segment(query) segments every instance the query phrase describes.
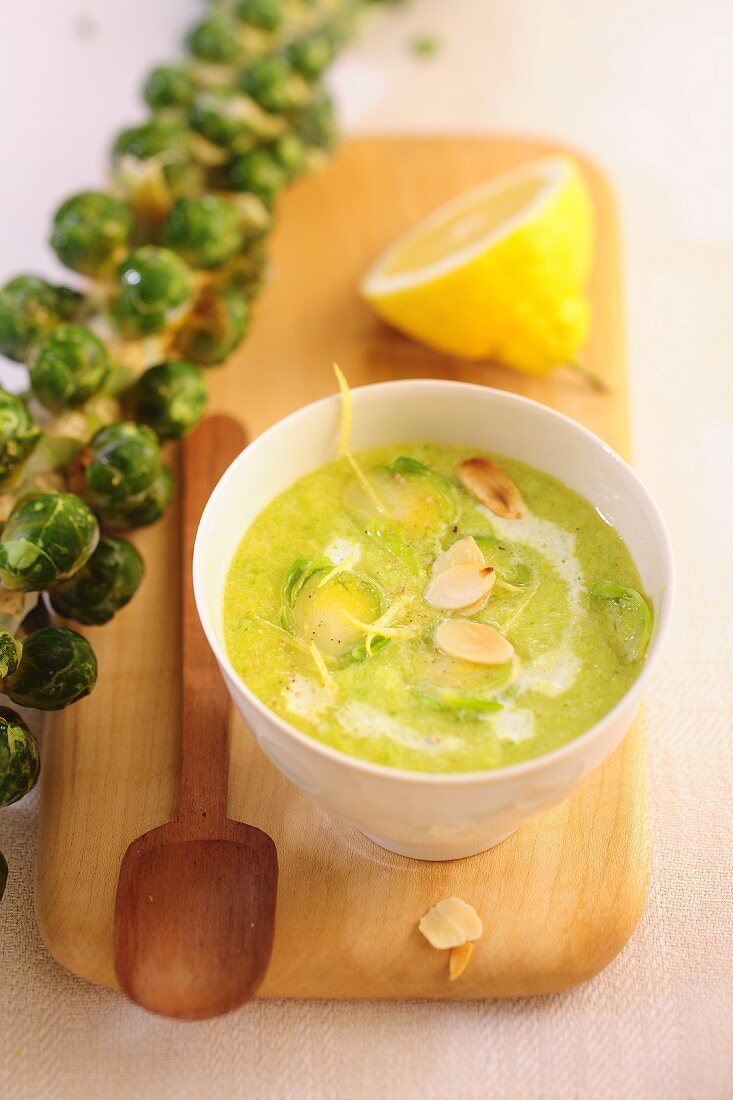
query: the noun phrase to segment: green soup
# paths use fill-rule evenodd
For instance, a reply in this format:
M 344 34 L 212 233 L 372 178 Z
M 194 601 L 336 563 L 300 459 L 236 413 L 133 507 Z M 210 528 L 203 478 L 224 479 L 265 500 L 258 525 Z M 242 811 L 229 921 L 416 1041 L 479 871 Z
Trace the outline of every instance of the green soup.
M 652 617 L 633 561 L 620 536 L 584 498 L 550 476 L 514 460 L 493 456 L 520 492 L 527 509 L 522 519 L 504 518 L 483 506 L 456 476 L 460 462 L 480 452 L 453 446 L 413 443 L 376 448 L 339 459 L 299 479 L 261 511 L 241 540 L 226 581 L 223 609 L 225 642 L 231 662 L 252 691 L 279 716 L 322 743 L 372 762 L 412 770 L 447 772 L 493 768 L 520 762 L 559 747 L 587 729 L 617 703 L 641 671 Z M 436 607 L 427 600 L 438 557 L 458 541 L 480 549 L 486 568 L 476 567 L 494 582 L 487 598 L 465 607 Z M 498 664 L 482 664 L 444 652 L 436 642 L 441 624 L 452 619 L 490 626 L 512 645 L 514 655 Z

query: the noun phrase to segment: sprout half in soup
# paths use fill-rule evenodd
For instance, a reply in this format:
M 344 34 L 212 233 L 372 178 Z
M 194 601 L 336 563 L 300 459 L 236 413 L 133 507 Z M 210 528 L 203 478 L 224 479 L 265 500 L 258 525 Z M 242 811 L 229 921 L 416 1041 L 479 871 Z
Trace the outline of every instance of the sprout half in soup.
M 417 460 L 401 456 L 388 466 L 376 467 L 360 476 L 355 475 L 346 488 L 344 502 L 347 511 L 360 523 L 376 520 L 397 523 L 408 533 L 418 538 L 433 534 L 440 535 L 456 518 L 456 504 L 450 484 Z
M 365 657 L 365 628 L 379 619 L 385 609 L 385 600 L 381 589 L 366 575 L 336 566 L 326 557 L 311 562 L 298 558 L 288 573 L 283 586 L 283 625 L 306 643 L 314 643 L 322 655 L 340 662 L 347 662 Z

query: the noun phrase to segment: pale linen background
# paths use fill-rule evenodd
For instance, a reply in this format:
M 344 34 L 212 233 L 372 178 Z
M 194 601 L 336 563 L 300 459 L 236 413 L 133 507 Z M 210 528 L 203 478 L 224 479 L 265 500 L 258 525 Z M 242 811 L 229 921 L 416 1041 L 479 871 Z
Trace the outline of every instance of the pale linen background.
M 733 540 L 733 215 L 733 9 L 727 0 L 413 0 L 411 7 L 377 19 L 359 44 L 339 61 L 331 77 L 346 125 L 353 130 L 520 130 L 552 134 L 584 146 L 611 170 L 622 206 L 627 249 L 635 461 L 669 518 L 679 558 L 680 598 L 673 642 L 648 707 L 654 856 L 652 895 L 643 921 L 623 954 L 598 978 L 570 993 L 533 1001 L 477 1004 L 255 1003 L 227 1019 L 187 1026 L 152 1018 L 113 993 L 91 987 L 57 967 L 40 942 L 31 909 L 36 798 L 0 813 L 0 842 L 14 869 L 0 918 L 0 1096 L 14 1098 L 177 1097 L 368 1098 L 645 1098 L 722 1100 L 733 1095 L 733 948 L 731 942 L 731 740 L 733 736 L 733 595 L 731 555 Z M 54 268 L 44 241 L 52 207 L 65 193 L 100 179 L 106 144 L 115 127 L 139 115 L 135 90 L 149 61 L 167 56 L 201 5 L 192 0 L 4 0 L 0 6 L 1 156 L 0 273 Z M 418 61 L 407 49 L 416 32 L 436 32 L 442 45 L 438 58 Z

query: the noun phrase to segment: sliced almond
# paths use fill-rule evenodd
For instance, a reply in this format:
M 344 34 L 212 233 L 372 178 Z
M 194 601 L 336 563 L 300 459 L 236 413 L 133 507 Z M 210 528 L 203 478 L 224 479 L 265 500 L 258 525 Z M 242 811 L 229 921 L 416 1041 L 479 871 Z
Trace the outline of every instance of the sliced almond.
M 484 555 L 472 535 L 455 542 L 449 549 L 441 553 L 435 560 L 432 567 L 432 575 L 434 576 L 454 566 L 470 563 L 476 563 L 482 566 L 486 564 Z
M 479 613 L 483 609 L 486 604 L 488 597 L 485 597 L 464 608 L 460 609 L 464 616 L 471 617 Z
M 483 929 L 482 921 L 473 907 L 458 897 L 450 897 L 437 903 L 421 918 L 418 926 L 419 930 L 433 947 L 443 949 L 458 947 L 481 936 Z
M 467 490 L 482 504 L 500 517 L 511 519 L 521 519 L 527 512 L 526 506 L 516 486 L 503 469 L 486 457 L 473 457 L 463 461 L 458 468 L 458 477 Z
M 481 665 L 500 665 L 510 661 L 515 651 L 510 642 L 496 630 L 488 625 L 464 619 L 450 619 L 441 621 L 435 632 L 434 639 L 437 646 L 447 656 Z
M 449 961 L 449 981 L 455 981 L 464 972 L 471 958 L 473 951 L 473 942 L 468 941 L 464 944 L 454 947 L 450 950 Z
M 487 593 L 484 597 L 481 598 L 473 604 L 461 609 L 462 614 L 467 617 L 475 616 L 485 605 L 491 593 Z
M 486 597 L 495 583 L 496 575 L 493 567 L 473 561 L 453 566 L 438 573 L 431 578 L 425 593 L 425 599 L 433 607 L 442 610 L 459 610 L 475 604 Z
M 432 567 L 432 577 L 454 566 L 462 564 L 474 563 L 484 567 L 486 563 L 484 555 L 473 536 L 469 536 L 455 542 L 451 547 L 439 555 L 435 560 Z M 473 615 L 482 609 L 490 592 L 486 592 L 474 603 L 462 609 L 466 615 Z

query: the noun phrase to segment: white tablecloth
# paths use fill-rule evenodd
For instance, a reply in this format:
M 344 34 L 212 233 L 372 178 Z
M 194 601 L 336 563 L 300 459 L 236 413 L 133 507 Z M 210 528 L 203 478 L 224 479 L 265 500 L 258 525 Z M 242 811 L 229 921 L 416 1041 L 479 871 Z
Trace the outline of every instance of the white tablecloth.
M 679 560 L 680 596 L 674 638 L 648 707 L 654 856 L 651 897 L 642 923 L 623 954 L 599 977 L 571 993 L 532 1001 L 476 1004 L 255 1003 L 228 1018 L 194 1026 L 149 1017 L 116 994 L 91 987 L 60 969 L 46 953 L 35 926 L 31 901 L 36 798 L 0 813 L 0 842 L 14 874 L 0 912 L 0 1096 L 11 1098 L 155 1097 L 358 1098 L 469 1098 L 722 1100 L 733 1095 L 733 971 L 731 862 L 733 698 L 733 491 L 733 221 L 730 208 L 733 191 L 733 11 L 727 0 L 413 0 L 412 7 L 381 17 L 332 73 L 348 127 L 376 130 L 518 130 L 550 133 L 586 148 L 610 169 L 617 186 L 626 229 L 636 465 L 659 499 L 672 528 Z M 49 213 L 60 196 L 100 179 L 105 148 L 115 126 L 138 116 L 134 89 L 150 60 L 166 57 L 200 6 L 192 0 L 6 0 L 0 9 L 1 165 L 0 277 L 20 269 L 54 270 L 45 242 Z M 435 32 L 442 46 L 435 60 L 414 58 L 407 45 L 417 32 Z

